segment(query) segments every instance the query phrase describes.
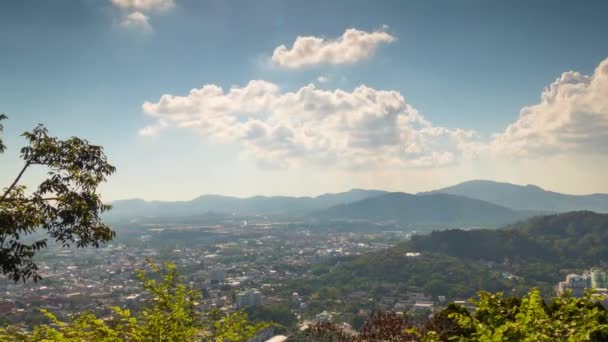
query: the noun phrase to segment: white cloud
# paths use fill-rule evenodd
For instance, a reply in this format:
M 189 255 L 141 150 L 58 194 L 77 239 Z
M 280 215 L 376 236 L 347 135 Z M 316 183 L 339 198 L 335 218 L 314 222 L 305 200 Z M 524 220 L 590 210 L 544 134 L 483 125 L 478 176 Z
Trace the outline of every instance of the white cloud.
M 166 128 L 167 128 L 168 125 L 166 121 L 162 119 L 159 119 L 155 124 L 147 126 L 139 130 L 138 133 L 143 136 L 153 136 L 157 135 Z
M 159 13 L 165 12 L 169 10 L 174 7 L 174 0 L 111 0 L 112 4 L 116 7 L 133 12 L 144 12 L 148 13 L 152 12 Z
M 399 92 L 378 90 L 363 86 L 358 87 L 351 92 L 338 89 L 333 91 L 321 90 L 311 84 L 293 92 L 281 92 L 277 85 L 265 81 L 255 80 L 242 87 L 234 87 L 226 91 L 215 85 L 206 85 L 199 89 L 194 89 L 184 96 L 164 95 L 156 102 L 147 102 L 142 105 L 144 113 L 156 119 L 155 123 L 141 130 L 139 134 L 152 135 L 167 127 L 177 127 L 194 130 L 210 140 L 225 143 L 238 143 L 250 154 L 266 164 L 277 164 L 288 166 L 311 162 L 322 165 L 332 164 L 350 168 L 361 168 L 395 166 L 423 167 L 448 165 L 465 156 L 476 138 L 473 132 L 433 126 L 408 104 Z
M 142 31 L 149 32 L 154 31 L 149 23 L 149 17 L 144 14 L 140 12 L 133 12 L 126 16 L 121 23 L 121 26 L 129 28 L 137 29 Z
M 328 40 L 320 37 L 308 36 L 298 36 L 290 49 L 283 44 L 274 50 L 271 60 L 277 66 L 293 69 L 322 64 L 352 64 L 369 57 L 374 54 L 380 44 L 387 44 L 394 41 L 395 37 L 384 31 L 367 32 L 351 28 L 346 30 L 342 36 L 334 40 Z
M 327 76 L 322 75 L 317 78 L 317 82 L 321 83 L 325 83 L 329 82 L 330 78 Z
M 490 167 L 501 160 L 542 160 L 546 157 L 595 158 L 608 154 L 608 58 L 600 63 L 592 75 L 588 76 L 573 71 L 565 72 L 545 89 L 538 104 L 522 108 L 518 119 L 501 132 L 493 135 L 490 139 L 482 139 L 475 131 L 435 126 L 427 120 L 396 91 L 381 90 L 360 86 L 351 91 L 319 89 L 312 84 L 291 92 L 282 92 L 276 84 L 260 80 L 250 81 L 247 85 L 226 90 L 211 83 L 182 96 L 164 95 L 156 102 L 145 102 L 142 107 L 145 114 L 155 119 L 154 123 L 140 130 L 141 135 L 155 135 L 168 128 L 175 127 L 196 131 L 209 140 L 222 143 L 239 144 L 245 151 L 265 164 L 292 166 L 300 164 L 333 165 L 348 169 L 359 168 L 382 168 L 429 167 L 453 165 L 465 160 L 476 160 Z
M 122 10 L 122 14 L 123 18 L 119 24 L 124 27 L 140 30 L 144 32 L 152 32 L 153 29 L 149 21 L 150 17 L 150 14 L 163 14 L 175 6 L 174 0 L 111 0 L 111 3 L 116 7 Z
M 608 59 L 604 59 L 590 77 L 574 71 L 565 72 L 545 89 L 538 104 L 522 108 L 518 119 L 506 128 L 505 131 L 495 136 L 491 147 L 495 153 L 527 157 L 575 153 L 608 153 Z

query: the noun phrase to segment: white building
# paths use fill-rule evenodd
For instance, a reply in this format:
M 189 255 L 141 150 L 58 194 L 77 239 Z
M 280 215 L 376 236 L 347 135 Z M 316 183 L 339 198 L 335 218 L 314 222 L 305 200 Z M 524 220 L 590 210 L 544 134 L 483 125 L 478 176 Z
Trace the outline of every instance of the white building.
M 252 307 L 257 306 L 262 304 L 262 297 L 260 292 L 256 289 L 249 289 L 244 291 L 243 291 L 236 294 L 236 306 L 238 310 L 245 307 Z
M 591 280 L 591 287 L 596 288 L 608 288 L 608 272 L 605 271 L 600 269 L 594 268 L 589 273 Z
M 328 323 L 332 321 L 332 315 L 327 312 L 328 311 L 323 311 L 315 316 L 315 319 L 317 323 Z
M 291 297 L 291 301 L 293 306 L 298 307 L 299 307 L 302 302 L 302 300 L 298 293 L 293 293 Z
M 434 303 L 431 301 L 417 301 L 414 305 L 413 307 L 414 311 L 432 311 L 434 306 Z
M 591 276 L 587 274 L 582 275 L 572 274 L 568 274 L 564 282 L 559 282 L 556 288 L 556 294 L 561 295 L 570 289 L 572 292 L 571 296 L 578 297 L 583 297 L 585 290 L 591 288 Z

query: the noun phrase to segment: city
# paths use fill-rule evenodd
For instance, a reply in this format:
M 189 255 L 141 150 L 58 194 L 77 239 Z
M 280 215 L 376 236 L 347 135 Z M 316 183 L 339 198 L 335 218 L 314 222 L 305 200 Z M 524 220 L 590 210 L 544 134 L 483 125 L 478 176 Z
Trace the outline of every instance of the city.
M 608 44 L 608 1 L 406 0 L 72 0 L 68 1 L 4 0 L 0 6 L 0 342 L 281 342 L 608 341 Z

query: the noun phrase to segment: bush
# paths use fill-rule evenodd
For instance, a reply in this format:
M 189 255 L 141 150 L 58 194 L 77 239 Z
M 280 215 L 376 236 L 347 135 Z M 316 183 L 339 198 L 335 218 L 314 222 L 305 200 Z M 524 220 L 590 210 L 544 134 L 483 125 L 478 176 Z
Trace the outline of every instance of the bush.
M 547 306 L 538 289 L 534 289 L 525 296 L 504 298 L 502 293 L 478 292 L 478 299 L 470 301 L 477 307 L 474 314 L 469 313 L 464 307 L 452 304 L 423 322 L 412 324 L 409 319 L 390 312 L 372 314 L 370 318 L 356 334 L 349 334 L 338 324 L 320 324 L 309 328 L 309 335 L 322 340 L 357 342 L 380 340 L 385 341 L 548 341 L 608 341 L 608 312 L 599 303 L 602 298 L 590 291 L 582 298 L 577 298 L 566 295 L 552 299 Z

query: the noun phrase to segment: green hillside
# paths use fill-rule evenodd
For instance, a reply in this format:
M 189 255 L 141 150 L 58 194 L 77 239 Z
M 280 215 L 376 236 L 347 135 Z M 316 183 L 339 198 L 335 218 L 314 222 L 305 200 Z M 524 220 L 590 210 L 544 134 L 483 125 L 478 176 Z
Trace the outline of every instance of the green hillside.
M 338 293 L 345 294 L 356 289 L 380 296 L 416 289 L 435 296 L 444 295 L 452 298 L 469 297 L 479 290 L 525 293 L 532 287 L 539 287 L 544 295 L 551 295 L 553 285 L 564 278 L 566 274 L 601 265 L 608 259 L 608 246 L 605 242 L 608 235 L 608 215 L 585 212 L 573 212 L 535 218 L 498 230 L 457 230 L 437 231 L 427 235 L 414 236 L 411 240 L 384 251 L 316 266 L 317 276 L 299 287 L 300 291 L 308 292 L 317 291 L 322 288 L 336 288 Z M 421 253 L 417 256 L 407 256 L 407 253 Z

